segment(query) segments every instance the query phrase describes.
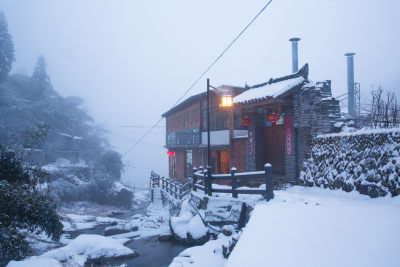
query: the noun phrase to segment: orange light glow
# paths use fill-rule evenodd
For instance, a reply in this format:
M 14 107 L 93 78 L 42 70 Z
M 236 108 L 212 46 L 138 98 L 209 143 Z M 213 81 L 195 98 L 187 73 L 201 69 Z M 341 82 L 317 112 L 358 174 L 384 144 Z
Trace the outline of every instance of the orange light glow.
M 221 106 L 224 107 L 232 107 L 233 103 L 232 96 L 228 95 L 224 96 L 222 96 Z

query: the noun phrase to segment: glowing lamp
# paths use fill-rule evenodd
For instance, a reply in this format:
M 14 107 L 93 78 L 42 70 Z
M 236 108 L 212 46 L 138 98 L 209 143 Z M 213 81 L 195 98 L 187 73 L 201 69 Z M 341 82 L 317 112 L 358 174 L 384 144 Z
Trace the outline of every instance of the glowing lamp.
M 224 107 L 232 107 L 233 103 L 233 100 L 231 95 L 226 95 L 222 96 L 221 106 Z

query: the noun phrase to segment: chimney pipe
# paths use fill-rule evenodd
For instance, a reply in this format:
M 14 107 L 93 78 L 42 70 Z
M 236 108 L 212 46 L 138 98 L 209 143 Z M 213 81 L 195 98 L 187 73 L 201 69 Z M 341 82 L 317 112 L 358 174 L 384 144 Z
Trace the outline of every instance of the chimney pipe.
M 294 73 L 298 71 L 298 41 L 302 40 L 299 38 L 292 38 L 288 40 L 291 42 L 292 42 L 292 72 Z
M 348 95 L 348 115 L 355 115 L 355 99 L 354 84 L 355 86 L 354 79 L 354 57 L 355 53 L 346 53 L 345 55 L 347 58 L 347 75 Z

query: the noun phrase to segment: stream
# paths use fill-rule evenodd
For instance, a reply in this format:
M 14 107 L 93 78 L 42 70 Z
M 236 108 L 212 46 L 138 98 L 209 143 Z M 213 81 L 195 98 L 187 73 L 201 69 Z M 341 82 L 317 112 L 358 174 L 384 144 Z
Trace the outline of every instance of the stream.
M 168 241 L 159 241 L 157 236 L 146 238 L 136 238 L 129 242 L 126 246 L 132 249 L 140 255 L 136 257 L 118 260 L 111 260 L 105 264 L 107 265 L 114 266 L 125 264 L 128 266 L 142 267 L 153 267 L 168 266 L 177 254 L 189 247 L 178 243 L 174 240 Z M 93 234 L 104 235 L 104 229 L 111 224 L 100 224 L 102 225 L 97 225 L 92 229 L 85 229 L 71 232 L 67 232 L 71 238 L 75 238 L 81 234 Z M 120 219 L 127 219 L 136 214 L 144 214 L 146 210 L 147 205 L 143 205 L 139 208 L 130 210 L 126 213 L 112 217 Z

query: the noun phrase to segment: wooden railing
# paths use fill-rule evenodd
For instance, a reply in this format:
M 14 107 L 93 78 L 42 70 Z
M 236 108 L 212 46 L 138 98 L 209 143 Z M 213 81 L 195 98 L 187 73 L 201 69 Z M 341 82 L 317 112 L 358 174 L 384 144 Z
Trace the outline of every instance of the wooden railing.
M 213 192 L 224 193 L 231 193 L 233 198 L 237 198 L 239 194 L 260 194 L 264 196 L 268 201 L 274 197 L 273 191 L 272 176 L 272 168 L 271 164 L 265 164 L 264 171 L 247 172 L 241 173 L 237 173 L 236 168 L 232 167 L 230 174 L 214 174 L 208 175 L 207 170 L 203 170 L 201 167 L 199 172 L 195 167 L 193 173 L 193 182 L 194 186 L 193 190 L 195 191 L 198 189 L 211 196 Z M 238 180 L 242 181 L 246 181 L 248 182 L 252 180 L 264 179 L 266 187 L 265 189 L 238 189 Z M 214 188 L 212 187 L 213 181 L 220 181 L 223 180 L 230 180 L 231 189 Z
M 199 169 L 193 168 L 193 178 L 189 178 L 185 185 L 168 178 L 162 177 L 152 171 L 151 176 L 151 182 L 150 186 L 151 190 L 151 198 L 153 202 L 153 189 L 155 186 L 160 188 L 164 192 L 178 200 L 182 199 L 192 191 L 200 190 L 212 197 L 212 192 L 219 193 L 231 193 L 233 198 L 237 198 L 239 194 L 262 194 L 268 201 L 274 197 L 273 191 L 272 174 L 272 166 L 269 164 L 265 164 L 264 171 L 237 173 L 236 168 L 232 167 L 230 174 L 212 174 L 208 175 L 207 168 L 205 171 L 201 166 Z M 254 181 L 255 180 L 264 179 L 266 188 L 264 189 L 248 189 L 238 188 L 238 180 L 246 182 Z M 229 180 L 231 188 L 212 188 L 213 181 L 222 181 L 224 180 Z
M 151 180 L 150 184 L 151 192 L 151 199 L 153 202 L 154 196 L 153 189 L 154 187 L 158 187 L 163 191 L 174 198 L 178 200 L 181 200 L 190 193 L 193 189 L 193 179 L 189 178 L 187 182 L 183 184 L 169 178 L 162 177 L 157 174 L 153 172 L 151 174 Z

